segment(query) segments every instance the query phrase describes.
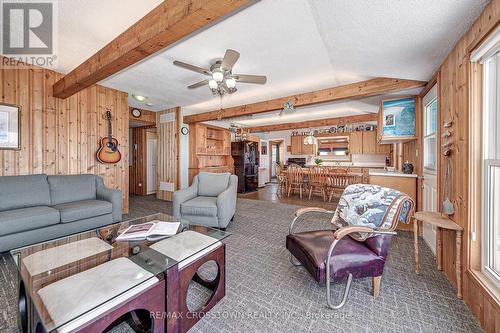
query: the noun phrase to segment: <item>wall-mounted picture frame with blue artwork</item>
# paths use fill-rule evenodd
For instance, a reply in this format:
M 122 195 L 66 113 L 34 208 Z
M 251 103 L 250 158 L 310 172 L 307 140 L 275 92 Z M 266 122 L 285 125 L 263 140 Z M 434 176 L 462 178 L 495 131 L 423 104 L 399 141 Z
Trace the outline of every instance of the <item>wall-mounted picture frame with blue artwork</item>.
M 8 104 L 0 103 L 0 150 L 20 150 L 21 146 L 20 137 L 21 119 L 20 115 L 21 111 L 21 107 L 17 105 Z
M 406 96 L 382 100 L 379 118 L 379 135 L 381 141 L 405 141 L 412 140 L 417 138 L 416 131 L 416 98 L 413 96 Z

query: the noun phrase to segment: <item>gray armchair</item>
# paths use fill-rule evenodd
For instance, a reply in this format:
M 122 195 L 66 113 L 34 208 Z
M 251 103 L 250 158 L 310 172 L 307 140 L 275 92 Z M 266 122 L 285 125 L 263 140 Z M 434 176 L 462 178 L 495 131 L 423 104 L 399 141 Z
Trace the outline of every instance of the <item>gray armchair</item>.
M 229 173 L 215 173 L 201 172 L 194 177 L 192 185 L 188 188 L 175 192 L 173 196 L 173 217 L 186 219 L 192 223 L 197 224 L 225 229 L 234 216 L 236 209 L 237 187 L 238 177 Z

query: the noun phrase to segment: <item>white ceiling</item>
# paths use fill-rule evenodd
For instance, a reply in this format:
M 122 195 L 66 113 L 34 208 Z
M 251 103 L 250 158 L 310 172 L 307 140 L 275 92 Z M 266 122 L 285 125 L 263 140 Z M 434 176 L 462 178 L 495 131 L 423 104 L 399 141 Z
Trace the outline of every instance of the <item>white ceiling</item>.
M 428 80 L 456 42 L 480 13 L 488 1 L 484 0 L 306 0 L 264 0 L 199 33 L 105 80 L 101 84 L 133 94 L 145 95 L 154 106 L 148 107 L 129 98 L 131 105 L 153 110 L 159 110 L 180 105 L 188 114 L 213 110 L 220 107 L 219 99 L 213 97 L 207 87 L 189 91 L 186 86 L 203 79 L 202 75 L 174 66 L 171 62 L 176 59 L 204 67 L 223 55 L 227 47 L 239 51 L 242 55 L 232 70 L 237 73 L 268 75 L 267 85 L 237 84 L 238 92 L 221 100 L 223 107 L 238 105 L 334 86 L 379 76 L 421 80 Z M 68 72 L 93 54 L 161 2 L 160 0 L 59 0 L 59 71 Z M 328 116 L 372 112 L 368 102 L 358 101 L 311 108 L 317 111 L 322 108 L 331 110 Z
M 382 99 L 392 97 L 395 95 L 415 95 L 420 93 L 421 88 L 417 88 L 399 92 L 396 94 L 387 94 L 383 96 L 376 96 L 336 102 L 319 104 L 312 106 L 296 108 L 294 112 L 289 112 L 280 114 L 280 111 L 257 114 L 250 116 L 245 116 L 229 119 L 229 121 L 219 122 L 221 125 L 235 123 L 249 127 L 287 123 L 301 122 L 306 121 L 323 119 L 344 117 L 358 115 L 369 113 L 378 113 L 380 104 Z

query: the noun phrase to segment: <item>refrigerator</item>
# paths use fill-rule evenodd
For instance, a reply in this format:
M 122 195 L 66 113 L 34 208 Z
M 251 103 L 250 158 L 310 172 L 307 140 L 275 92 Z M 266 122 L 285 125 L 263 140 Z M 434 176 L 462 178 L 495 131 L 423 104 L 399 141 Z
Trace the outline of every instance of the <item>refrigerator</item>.
M 238 193 L 246 193 L 256 191 L 258 187 L 259 154 L 259 146 L 258 142 L 249 141 L 231 142 L 231 151 L 234 162 L 234 167 L 235 173 L 238 177 Z

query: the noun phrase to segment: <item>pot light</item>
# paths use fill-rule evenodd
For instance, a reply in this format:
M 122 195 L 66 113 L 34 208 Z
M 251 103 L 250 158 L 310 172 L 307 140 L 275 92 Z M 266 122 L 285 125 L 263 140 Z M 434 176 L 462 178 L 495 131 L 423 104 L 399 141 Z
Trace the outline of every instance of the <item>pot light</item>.
M 222 72 L 220 71 L 214 71 L 212 74 L 213 80 L 215 80 L 217 82 L 222 82 L 224 78 L 224 76 Z
M 147 97 L 139 95 L 132 94 L 132 97 L 136 100 L 140 102 L 144 102 L 147 98 Z
M 152 103 L 146 103 L 146 105 L 152 107 L 150 106 L 154 106 L 154 104 Z
M 212 80 L 209 80 L 208 84 L 211 89 L 217 89 L 218 85 L 215 79 L 210 79 Z
M 236 84 L 236 80 L 233 78 L 227 78 L 225 82 L 227 87 L 231 89 L 231 88 L 235 88 Z

